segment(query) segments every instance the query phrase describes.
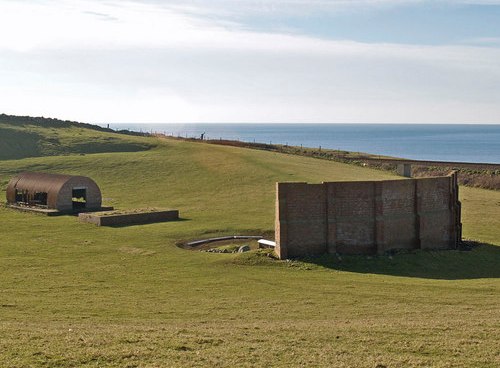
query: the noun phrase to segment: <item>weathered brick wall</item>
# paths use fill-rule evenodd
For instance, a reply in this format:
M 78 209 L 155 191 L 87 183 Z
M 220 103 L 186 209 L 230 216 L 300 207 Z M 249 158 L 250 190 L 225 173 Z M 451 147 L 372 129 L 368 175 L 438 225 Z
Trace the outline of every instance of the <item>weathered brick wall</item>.
M 276 226 L 276 250 L 280 258 L 296 257 L 306 254 L 321 254 L 328 252 L 327 219 L 327 201 L 326 186 L 322 184 L 292 183 L 277 183 Z M 304 246 L 304 239 L 307 239 L 307 246 Z
M 294 183 L 277 183 L 276 222 L 276 251 L 280 258 L 285 258 L 328 253 L 363 254 L 383 253 L 392 249 L 410 249 L 431 248 L 440 249 L 455 248 L 461 237 L 460 206 L 458 199 L 458 188 L 455 174 L 446 177 L 400 180 L 360 182 L 333 182 L 318 184 Z
M 375 201 L 374 203 L 375 188 L 372 182 L 354 182 L 349 185 L 342 182 L 324 183 L 328 191 L 328 238 L 329 242 L 328 253 L 371 253 L 374 251 L 375 237 Z

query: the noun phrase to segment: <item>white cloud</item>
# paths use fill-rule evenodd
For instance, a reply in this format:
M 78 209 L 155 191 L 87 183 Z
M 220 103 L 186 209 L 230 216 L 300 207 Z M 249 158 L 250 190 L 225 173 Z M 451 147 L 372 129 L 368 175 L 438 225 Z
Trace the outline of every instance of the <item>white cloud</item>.
M 478 37 L 474 38 L 470 38 L 462 40 L 462 43 L 467 44 L 482 46 L 500 46 L 500 37 Z
M 26 3 L 0 0 L 0 33 L 10 35 L 0 39 L 0 112 L 52 116 L 89 121 L 141 122 L 233 121 L 362 122 L 498 122 L 500 91 L 500 49 L 495 47 L 370 44 L 348 41 L 336 41 L 289 34 L 251 32 L 238 24 L 211 18 L 194 0 L 187 11 L 176 2 L 69 1 Z M 279 3 L 304 4 L 304 1 L 287 1 Z

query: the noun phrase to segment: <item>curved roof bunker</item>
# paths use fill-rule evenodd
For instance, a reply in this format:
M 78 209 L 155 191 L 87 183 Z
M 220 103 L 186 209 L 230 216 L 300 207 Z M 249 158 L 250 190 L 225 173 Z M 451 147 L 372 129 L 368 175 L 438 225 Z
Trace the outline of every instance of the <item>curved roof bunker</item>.
M 38 207 L 57 210 L 63 212 L 76 212 L 101 209 L 102 199 L 101 191 L 95 182 L 90 178 L 83 176 L 78 176 L 33 172 L 23 172 L 14 177 L 9 181 L 6 192 L 7 202 L 10 205 L 14 205 Z

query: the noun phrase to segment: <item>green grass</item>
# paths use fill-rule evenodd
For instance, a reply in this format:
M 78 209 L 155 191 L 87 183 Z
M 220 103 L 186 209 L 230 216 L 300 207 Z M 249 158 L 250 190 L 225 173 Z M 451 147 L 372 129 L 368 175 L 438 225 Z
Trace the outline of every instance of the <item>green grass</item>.
M 118 228 L 97 227 L 78 223 L 73 215 L 51 218 L 0 208 L 0 367 L 105 367 L 234 366 L 437 367 L 496 367 L 500 362 L 498 336 L 500 332 L 500 192 L 462 188 L 464 236 L 487 244 L 469 251 L 425 252 L 373 258 L 359 257 L 324 257 L 283 263 L 256 252 L 240 254 L 216 254 L 184 250 L 174 245 L 177 241 L 221 235 L 270 233 L 274 230 L 274 182 L 387 179 L 393 177 L 384 172 L 322 160 L 240 148 L 177 141 L 118 136 L 122 141 L 154 148 L 146 151 L 41 157 L 0 161 L 0 184 L 3 189 L 11 175 L 24 169 L 87 175 L 95 179 L 102 189 L 106 204 L 121 209 L 152 207 L 178 208 L 183 221 Z M 70 150 L 81 141 L 67 138 Z M 96 133 L 82 130 L 82 141 Z M 53 132 L 39 131 L 47 139 Z
M 4 123 L 0 120 L 0 160 L 6 160 L 40 156 L 78 154 L 83 154 L 103 152 L 121 152 L 128 151 L 132 152 L 150 149 L 153 145 L 151 141 L 146 141 L 141 138 L 103 132 L 96 130 L 92 130 L 76 126 L 60 127 L 44 127 L 33 125 L 19 125 Z

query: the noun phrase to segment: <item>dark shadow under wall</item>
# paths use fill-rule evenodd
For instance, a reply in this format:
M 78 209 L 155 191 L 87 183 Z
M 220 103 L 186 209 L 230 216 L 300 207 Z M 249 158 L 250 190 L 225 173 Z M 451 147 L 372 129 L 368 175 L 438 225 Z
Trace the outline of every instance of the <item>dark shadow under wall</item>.
M 366 273 L 406 277 L 448 280 L 477 279 L 484 278 L 500 278 L 500 246 L 484 243 L 466 242 L 465 250 L 417 251 L 380 256 L 347 256 L 325 255 L 313 257 L 308 257 L 297 259 L 303 262 L 312 264 L 334 270 L 361 273 Z

